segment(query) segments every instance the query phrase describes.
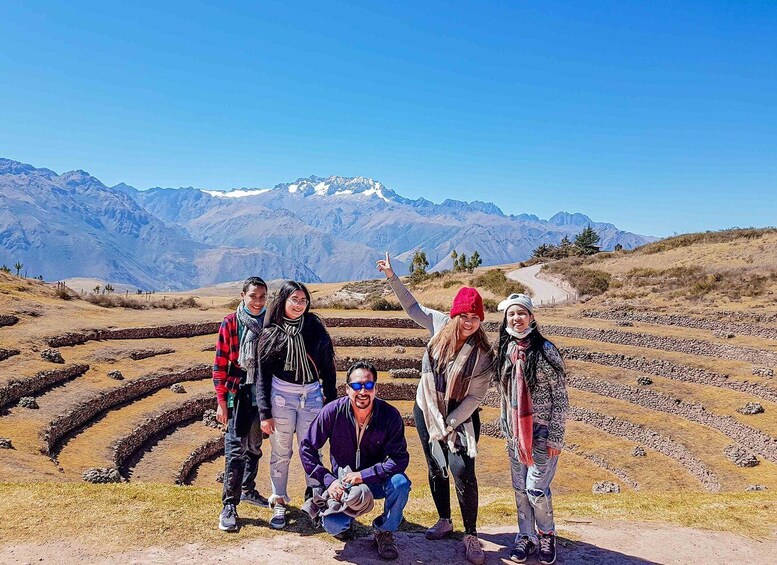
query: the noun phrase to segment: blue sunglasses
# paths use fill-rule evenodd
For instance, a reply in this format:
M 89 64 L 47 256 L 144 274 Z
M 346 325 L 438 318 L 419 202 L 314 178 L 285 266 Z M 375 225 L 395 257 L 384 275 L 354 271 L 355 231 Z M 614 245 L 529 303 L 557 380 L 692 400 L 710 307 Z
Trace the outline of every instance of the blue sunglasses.
M 357 392 L 363 389 L 369 390 L 373 390 L 375 386 L 375 381 L 368 381 L 363 383 L 358 382 L 354 382 L 348 383 L 352 390 L 357 391 Z

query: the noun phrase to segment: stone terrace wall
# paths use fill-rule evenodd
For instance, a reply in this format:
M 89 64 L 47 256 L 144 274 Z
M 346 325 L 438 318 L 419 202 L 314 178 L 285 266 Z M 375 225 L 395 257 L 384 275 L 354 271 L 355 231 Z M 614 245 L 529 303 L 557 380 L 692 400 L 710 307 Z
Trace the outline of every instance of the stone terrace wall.
M 773 367 L 777 367 L 777 354 L 746 347 L 712 343 L 701 340 L 676 338 L 639 333 L 633 333 L 601 329 L 581 328 L 553 325 L 540 326 L 543 333 L 558 336 L 655 349 L 698 355 L 728 359 Z
M 135 400 L 142 396 L 171 385 L 176 382 L 202 379 L 211 376 L 213 368 L 209 365 L 198 365 L 178 372 L 159 374 L 154 374 L 136 379 L 113 389 L 102 391 L 51 421 L 41 432 L 40 436 L 44 443 L 43 452 L 47 455 L 52 455 L 55 445 L 62 437 L 85 424 L 102 412 L 121 404 Z
M 604 353 L 597 352 L 578 347 L 562 348 L 562 353 L 566 359 L 617 367 L 655 375 L 675 380 L 713 386 L 753 395 L 772 402 L 777 402 L 777 390 L 764 384 L 745 381 L 728 381 L 728 375 L 705 369 L 678 364 L 661 359 L 650 359 L 625 355 Z
M 324 322 L 327 327 L 370 327 L 383 328 L 406 329 L 419 329 L 421 327 L 409 318 L 405 317 L 401 318 L 387 317 L 376 318 L 340 317 L 325 317 Z
M 192 451 L 182 463 L 177 472 L 175 482 L 180 485 L 186 484 L 191 474 L 195 468 L 204 462 L 216 456 L 224 453 L 224 435 L 212 438 Z
M 184 421 L 201 418 L 204 411 L 210 408 L 215 409 L 216 405 L 215 395 L 211 393 L 204 393 L 186 400 L 181 403 L 157 412 L 145 418 L 135 426 L 129 434 L 114 441 L 110 447 L 113 462 L 116 468 L 121 469 L 132 454 L 136 452 L 141 446 L 153 436 Z
M 78 364 L 69 366 L 63 368 L 39 372 L 35 376 L 22 379 L 13 379 L 0 387 L 0 407 L 10 404 L 17 401 L 22 397 L 27 396 L 31 396 L 43 390 L 45 390 L 59 383 L 82 375 L 89 370 L 89 365 L 83 364 Z
M 56 347 L 79 345 L 91 340 L 118 340 L 164 338 L 182 338 L 213 334 L 217 333 L 221 322 L 206 322 L 204 323 L 171 325 L 165 326 L 118 329 L 96 329 L 88 332 L 76 333 L 68 333 L 45 339 L 49 346 Z
M 386 372 L 392 369 L 416 369 L 420 371 L 421 365 L 421 358 L 395 357 L 384 357 L 380 358 L 364 356 L 365 357 L 353 357 L 347 356 L 345 357 L 336 357 L 335 362 L 337 371 L 346 371 L 351 365 L 357 361 L 363 361 L 374 364 L 379 372 Z
M 622 400 L 656 411 L 664 412 L 715 429 L 771 461 L 777 462 L 777 440 L 759 430 L 741 423 L 733 417 L 717 415 L 706 410 L 702 404 L 687 403 L 679 399 L 647 389 L 622 385 L 607 381 L 568 374 L 567 381 L 571 387 L 611 398 Z
M 627 320 L 654 324 L 675 326 L 707 330 L 732 332 L 736 334 L 748 335 L 773 340 L 777 339 L 777 328 L 772 328 L 749 323 L 732 323 L 676 314 L 661 314 L 653 312 L 636 311 L 631 309 L 616 308 L 607 310 L 586 310 L 582 312 L 583 317 L 613 320 L 618 321 Z
M 334 346 L 343 347 L 393 347 L 397 346 L 412 347 L 425 347 L 430 339 L 425 336 L 415 336 L 391 337 L 389 338 L 377 336 L 332 336 Z
M 634 441 L 649 448 L 660 452 L 677 461 L 701 483 L 705 489 L 711 492 L 716 492 L 720 491 L 720 485 L 715 475 L 684 446 L 664 436 L 653 430 L 631 422 L 580 407 L 570 407 L 568 417 L 573 420 L 581 422 L 613 435 Z
M 17 349 L 6 349 L 0 348 L 0 361 L 2 361 L 16 355 L 20 355 L 20 351 Z

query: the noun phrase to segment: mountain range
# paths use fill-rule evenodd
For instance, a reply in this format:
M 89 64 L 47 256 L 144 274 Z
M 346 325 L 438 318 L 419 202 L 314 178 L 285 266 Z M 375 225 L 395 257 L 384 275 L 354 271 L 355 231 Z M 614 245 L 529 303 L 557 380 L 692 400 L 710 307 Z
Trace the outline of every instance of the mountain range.
M 123 183 L 109 187 L 82 170 L 60 174 L 0 157 L 0 261 L 10 265 L 21 260 L 30 276 L 42 275 L 47 280 L 86 276 L 147 289 L 187 289 L 240 279 L 255 273 L 267 279 L 288 278 L 311 282 L 351 280 L 376 277 L 375 262 L 387 250 L 393 255 L 396 271 L 404 274 L 415 249 L 425 250 L 431 269 L 450 268 L 452 250 L 469 255 L 477 249 L 485 265 L 509 263 L 527 259 L 539 244 L 557 244 L 565 236 L 571 238 L 589 224 L 600 234 L 602 249 L 612 249 L 617 243 L 628 249 L 656 239 L 620 230 L 610 223 L 594 222 L 584 214 L 560 212 L 546 221 L 530 214 L 506 215 L 492 202 L 447 200 L 438 204 L 422 198 L 406 199 L 379 182 L 365 177 L 309 177 L 267 188 L 245 188 L 223 191 L 188 188 L 153 188 L 143 191 Z

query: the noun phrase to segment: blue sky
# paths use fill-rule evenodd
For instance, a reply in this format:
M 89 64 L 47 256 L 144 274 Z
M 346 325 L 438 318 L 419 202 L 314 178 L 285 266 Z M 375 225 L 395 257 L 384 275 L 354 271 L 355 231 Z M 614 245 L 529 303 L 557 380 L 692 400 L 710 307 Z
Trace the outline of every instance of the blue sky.
M 611 221 L 623 229 L 651 235 L 777 223 L 777 1 L 613 2 L 336 2 L 186 3 L 26 2 L 4 0 L 0 10 L 0 155 L 57 171 L 85 169 L 109 185 L 124 181 L 139 188 L 189 185 L 206 188 L 265 187 L 311 175 L 371 176 L 408 198 L 491 200 L 508 213 L 533 213 L 545 218 L 560 210 L 584 212 L 597 221 Z

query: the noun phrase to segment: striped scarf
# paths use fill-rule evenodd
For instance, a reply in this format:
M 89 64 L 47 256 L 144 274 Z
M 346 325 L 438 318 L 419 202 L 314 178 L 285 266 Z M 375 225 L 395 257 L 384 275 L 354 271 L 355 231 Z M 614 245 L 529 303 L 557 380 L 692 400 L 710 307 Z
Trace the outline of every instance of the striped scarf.
M 302 384 L 309 384 L 316 380 L 308 361 L 304 340 L 301 331 L 303 326 L 304 316 L 292 320 L 284 316 L 282 326 L 274 325 L 275 333 L 284 332 L 286 339 L 286 357 L 284 367 L 284 371 L 295 373 L 295 380 Z
M 532 401 L 524 373 L 528 340 L 524 339 L 510 344 L 511 350 L 508 355 L 513 364 L 513 373 L 510 385 L 510 416 L 512 427 L 512 432 L 515 452 L 521 463 L 530 466 L 534 464 L 532 453 L 533 433 L 533 410 Z
M 239 332 L 239 348 L 238 365 L 246 371 L 246 384 L 255 384 L 258 361 L 257 349 L 259 338 L 262 332 L 262 325 L 263 317 L 255 316 L 251 315 L 247 310 L 242 300 L 236 311 L 236 316 L 239 326 L 243 328 L 243 332 Z

